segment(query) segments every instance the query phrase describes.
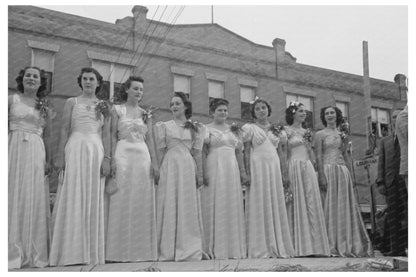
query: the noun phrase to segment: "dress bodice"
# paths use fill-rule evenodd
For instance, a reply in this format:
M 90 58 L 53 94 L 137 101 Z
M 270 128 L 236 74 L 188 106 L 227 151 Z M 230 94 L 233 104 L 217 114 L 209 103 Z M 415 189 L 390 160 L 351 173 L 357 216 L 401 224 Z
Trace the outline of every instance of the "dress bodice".
M 235 149 L 236 148 L 241 148 L 242 146 L 241 140 L 239 140 L 233 132 L 229 129 L 225 131 L 222 131 L 212 127 L 208 126 L 207 127 L 206 133 L 205 137 L 204 142 L 209 145 L 211 149 L 216 149 L 222 147 L 227 147 Z
M 21 101 L 21 99 L 19 95 L 16 94 L 12 96 L 12 102 L 10 107 L 9 116 L 9 130 L 12 131 L 18 130 L 32 133 L 37 134 L 41 137 L 45 123 L 44 119 L 41 117 L 39 111 Z
M 253 148 L 257 148 L 259 146 L 264 144 L 265 143 L 269 143 L 275 148 L 277 148 L 280 141 L 281 140 L 285 140 L 285 132 L 281 132 L 279 136 L 275 136 L 270 130 L 265 130 L 261 128 L 255 124 L 248 123 L 244 125 L 243 124 L 242 130 L 243 128 L 243 141 L 248 142 L 246 141 L 251 141 L 253 146 Z
M 166 147 L 168 150 L 177 146 L 185 146 L 189 150 L 193 148 L 200 150 L 202 149 L 203 141 L 205 132 L 204 131 L 205 127 L 201 127 L 198 132 L 195 133 L 195 137 L 193 139 L 190 129 L 185 129 L 182 125 L 180 126 L 177 125 L 174 120 L 172 120 L 165 122 L 159 122 L 155 124 L 156 144 L 158 149 Z
M 143 121 L 141 117 L 135 119 L 127 117 L 127 110 L 125 105 L 115 105 L 114 108 L 119 116 L 118 123 L 118 139 L 125 139 L 128 141 L 144 141 L 145 136 L 148 130 L 147 125 Z
M 289 155 L 290 159 L 299 160 L 308 160 L 310 159 L 307 146 L 305 141 L 303 137 L 306 131 L 307 130 L 301 129 L 295 129 L 289 126 L 285 126 L 285 129 L 287 134 Z
M 323 137 L 323 146 L 322 150 L 323 154 L 323 164 L 345 164 L 345 162 L 340 148 L 342 143 L 341 137 L 337 134 L 328 134 Z
M 103 124 L 103 115 L 101 115 L 100 119 L 97 119 L 95 107 L 97 105 L 89 105 L 82 103 L 78 103 L 77 98 L 73 98 L 75 99 L 75 103 L 72 110 L 71 125 L 71 132 L 78 132 L 86 134 L 96 134 L 101 133 L 101 128 Z

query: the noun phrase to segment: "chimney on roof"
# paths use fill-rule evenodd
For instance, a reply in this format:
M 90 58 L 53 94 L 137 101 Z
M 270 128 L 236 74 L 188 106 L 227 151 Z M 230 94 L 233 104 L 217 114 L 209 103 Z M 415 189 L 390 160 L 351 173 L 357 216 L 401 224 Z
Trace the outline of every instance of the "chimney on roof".
M 277 63 L 283 63 L 285 60 L 285 49 L 286 41 L 282 39 L 278 38 L 275 38 L 272 43 L 273 46 L 275 50 L 276 55 L 276 59 Z
M 394 78 L 394 82 L 398 85 L 400 94 L 400 99 L 406 101 L 407 101 L 407 93 L 408 89 L 407 84 L 407 77 L 403 74 L 396 74 Z
M 132 11 L 134 19 L 134 25 L 135 30 L 138 30 L 146 28 L 147 24 L 146 25 L 148 8 L 144 6 L 135 5 L 132 9 Z

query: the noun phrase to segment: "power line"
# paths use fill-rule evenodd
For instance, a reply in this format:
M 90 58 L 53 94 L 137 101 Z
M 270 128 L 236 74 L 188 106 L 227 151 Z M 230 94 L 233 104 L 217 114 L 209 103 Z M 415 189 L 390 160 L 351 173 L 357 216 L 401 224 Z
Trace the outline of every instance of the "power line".
M 176 22 L 182 13 L 186 6 L 182 6 L 179 10 L 170 24 L 169 28 L 168 28 L 163 37 L 161 42 L 159 43 L 155 49 L 151 54 L 155 54 L 158 50 L 165 40 L 167 36 L 170 31 L 174 26 Z M 144 71 L 152 58 L 153 57 L 149 56 L 149 59 L 140 71 L 140 74 Z

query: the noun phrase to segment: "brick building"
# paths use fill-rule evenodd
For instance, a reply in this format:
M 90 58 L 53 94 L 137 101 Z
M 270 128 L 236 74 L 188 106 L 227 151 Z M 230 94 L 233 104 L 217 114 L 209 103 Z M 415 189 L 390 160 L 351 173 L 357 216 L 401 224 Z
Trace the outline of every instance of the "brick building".
M 113 24 L 32 6 L 9 6 L 8 33 L 9 52 L 8 77 L 9 94 L 16 91 L 15 77 L 20 69 L 32 64 L 48 71 L 50 96 L 60 118 L 64 100 L 80 93 L 76 78 L 82 67 L 93 66 L 104 76 L 106 83 L 103 91 L 109 95 L 116 95 L 120 85 L 131 73 L 141 75 L 145 81 L 145 92 L 143 104 L 161 107 L 156 120 L 167 120 L 170 116 L 168 106 L 171 93 L 179 90 L 189 94 L 194 110 L 194 118 L 205 123 L 209 122 L 209 99 L 213 97 L 224 97 L 230 101 L 229 111 L 230 121 L 244 122 L 250 119 L 249 103 L 256 95 L 271 102 L 273 111 L 271 121 L 284 122 L 285 109 L 291 100 L 298 100 L 306 105 L 308 112 L 308 125 L 316 130 L 322 128 L 319 115 L 321 107 L 335 104 L 340 107 L 350 124 L 355 158 L 361 157 L 366 148 L 365 108 L 363 98 L 363 76 L 355 75 L 298 63 L 293 55 L 286 50 L 284 40 L 276 37 L 270 46 L 256 44 L 236 34 L 217 24 L 197 24 L 173 25 L 148 19 L 146 6 L 134 6 L 131 15 L 117 21 Z M 406 76 L 399 74 L 391 81 L 370 78 L 373 131 L 379 136 L 390 126 L 390 111 L 404 106 L 406 102 Z M 55 130 L 59 129 L 59 120 L 55 120 Z

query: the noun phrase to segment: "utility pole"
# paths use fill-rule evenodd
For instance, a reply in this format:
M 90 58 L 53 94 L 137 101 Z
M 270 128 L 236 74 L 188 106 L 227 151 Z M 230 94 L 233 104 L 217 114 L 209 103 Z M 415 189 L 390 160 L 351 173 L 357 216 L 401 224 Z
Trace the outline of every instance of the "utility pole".
M 213 5 L 211 5 L 211 24 L 214 24 L 214 12 Z
M 373 151 L 374 145 L 370 143 L 372 131 L 371 108 L 371 90 L 370 85 L 369 68 L 368 47 L 368 43 L 367 41 L 363 41 L 363 89 L 364 95 L 365 115 L 366 129 L 367 149 L 368 149 Z

